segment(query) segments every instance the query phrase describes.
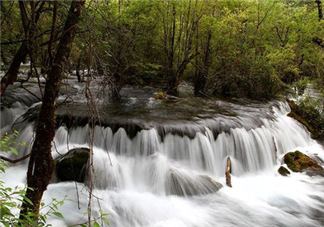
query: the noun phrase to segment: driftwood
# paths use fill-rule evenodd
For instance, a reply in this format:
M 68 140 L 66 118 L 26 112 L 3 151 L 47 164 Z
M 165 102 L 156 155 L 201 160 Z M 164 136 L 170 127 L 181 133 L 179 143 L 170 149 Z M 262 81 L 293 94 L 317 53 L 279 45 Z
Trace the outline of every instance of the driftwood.
M 226 179 L 226 184 L 228 187 L 232 187 L 231 180 L 231 162 L 230 157 L 227 158 L 226 169 L 225 173 Z

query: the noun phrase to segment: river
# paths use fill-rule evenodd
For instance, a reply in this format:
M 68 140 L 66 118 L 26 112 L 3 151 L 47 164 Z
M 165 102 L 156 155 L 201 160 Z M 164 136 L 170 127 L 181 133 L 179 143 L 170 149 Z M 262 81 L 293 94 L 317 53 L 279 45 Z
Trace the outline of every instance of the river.
M 324 148 L 317 141 L 313 140 L 305 127 L 286 115 L 291 111 L 285 101 L 275 100 L 264 102 L 241 99 L 196 98 L 186 93 L 179 98 L 172 98 L 163 101 L 153 99 L 158 90 L 151 88 L 125 87 L 122 91 L 122 100 L 118 103 L 109 101 L 105 89 L 98 92 L 98 108 L 100 115 L 94 128 L 94 163 L 95 173 L 92 206 L 92 214 L 94 218 L 100 216 L 100 210 L 106 213 L 111 227 L 177 227 L 284 226 L 299 227 L 324 225 L 324 178 L 320 176 L 311 177 L 304 173 L 293 173 L 287 177 L 281 176 L 277 171 L 282 164 L 282 158 L 287 152 L 299 150 L 324 163 Z M 52 155 L 56 158 L 74 147 L 89 147 L 89 116 L 84 95 L 84 85 L 72 79 L 61 90 L 59 101 L 68 101 L 60 105 L 57 111 L 57 126 Z M 9 95 L 5 99 L 9 106 L 1 109 L 1 135 L 14 127 L 20 132 L 18 140 L 27 142 L 27 146 L 19 149 L 21 156 L 27 153 L 33 138 L 33 126 L 37 112 L 38 100 L 19 88 L 17 84 L 7 91 Z M 69 198 L 57 209 L 64 215 L 64 220 L 49 216 L 48 222 L 54 226 L 66 226 L 85 222 L 87 218 L 88 188 L 82 183 L 52 181 L 44 195 L 44 202 L 49 203 L 52 197 L 58 199 Z M 18 165 L 12 166 L 1 177 L 8 186 L 25 186 L 27 164 L 25 162 Z M 225 185 L 225 168 L 227 156 L 232 159 L 232 189 Z M 217 191 L 213 189 L 213 182 L 219 182 L 224 186 Z M 39 90 L 31 83 L 29 87 L 37 94 Z M 95 82 L 92 87 L 93 91 L 98 87 Z

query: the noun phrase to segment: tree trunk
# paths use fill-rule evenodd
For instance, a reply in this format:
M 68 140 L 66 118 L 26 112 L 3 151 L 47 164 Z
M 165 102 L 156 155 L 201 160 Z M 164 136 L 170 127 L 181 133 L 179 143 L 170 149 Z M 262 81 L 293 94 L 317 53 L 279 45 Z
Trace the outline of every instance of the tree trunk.
M 23 1 L 19 1 L 19 5 L 20 9 L 22 22 L 24 29 L 27 42 L 23 42 L 16 54 L 9 68 L 9 69 L 5 75 L 1 80 L 0 87 L 0 92 L 1 96 L 3 95 L 8 86 L 13 84 L 17 79 L 18 73 L 21 63 L 25 60 L 27 55 L 29 51 L 28 48 L 28 40 L 33 42 L 35 40 L 33 40 L 35 36 L 35 29 L 29 29 L 30 25 L 35 26 L 37 23 L 40 17 L 40 15 L 44 6 L 45 2 L 42 2 L 40 6 L 36 12 L 35 17 L 30 20 L 28 18 L 26 10 L 25 2 Z
M 17 79 L 18 73 L 21 63 L 22 62 L 24 61 L 27 55 L 28 51 L 26 42 L 23 42 L 21 46 L 14 57 L 14 58 L 7 72 L 3 77 L 1 80 L 0 88 L 0 92 L 1 96 L 3 95 L 8 86 L 13 84 Z
M 70 53 L 77 28 L 78 21 L 85 1 L 72 1 L 64 29 L 62 37 L 58 46 L 54 61 L 49 74 L 46 84 L 44 96 L 36 128 L 36 134 L 35 141 L 32 148 L 27 173 L 27 183 L 28 187 L 26 193 L 26 198 L 30 200 L 32 204 L 28 203 L 25 198 L 23 202 L 19 219 L 26 220 L 25 215 L 31 212 L 35 214 L 35 219 L 38 216 L 42 197 L 45 190 L 46 190 L 54 170 L 54 164 L 51 152 L 51 144 L 55 134 L 55 121 L 56 101 L 58 94 L 60 83 L 63 77 L 64 68 L 67 62 Z
M 206 47 L 204 55 L 203 63 L 202 67 L 199 71 L 195 79 L 194 88 L 195 97 L 196 96 L 203 96 L 203 95 L 205 92 L 207 81 L 207 77 L 209 73 L 210 62 L 211 46 L 210 42 L 211 42 L 212 35 L 212 31 L 210 29 L 208 35 L 207 40 Z
M 319 0 L 314 1 L 317 3 L 318 13 L 319 21 L 323 20 L 322 4 L 322 2 L 323 1 Z
M 81 61 L 81 56 L 79 56 L 78 61 L 76 67 L 76 74 L 78 81 L 78 82 L 82 82 L 81 75 L 80 76 Z

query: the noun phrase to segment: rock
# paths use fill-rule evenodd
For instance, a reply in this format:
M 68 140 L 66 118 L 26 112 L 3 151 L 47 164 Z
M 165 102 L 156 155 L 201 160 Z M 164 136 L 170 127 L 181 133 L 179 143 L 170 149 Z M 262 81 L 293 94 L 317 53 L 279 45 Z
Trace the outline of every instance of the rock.
M 165 99 L 166 97 L 166 92 L 160 91 L 162 92 L 158 92 L 155 96 L 156 101 L 157 100 L 161 99 Z
M 291 100 L 287 100 L 287 102 L 291 110 L 291 112 L 286 115 L 296 120 L 300 123 L 304 125 L 307 129 L 308 131 L 312 133 L 313 136 L 314 134 L 316 138 L 317 134 L 316 136 L 316 130 L 311 126 L 307 120 L 303 115 L 300 110 L 298 106 L 295 102 Z
M 315 176 L 320 176 L 324 177 L 324 170 L 320 171 L 306 171 L 306 173 L 307 175 L 312 177 Z
M 210 177 L 206 175 L 196 175 L 195 173 L 187 172 L 182 172 L 181 170 L 171 169 L 170 174 L 166 182 L 167 194 L 182 196 L 191 196 L 208 194 L 217 192 L 221 188 L 223 187 L 221 183 L 217 182 Z
M 294 172 L 304 172 L 308 171 L 315 172 L 320 172 L 324 169 L 319 165 L 318 165 L 316 161 L 304 154 L 299 151 L 294 151 L 296 152 L 291 152 L 287 153 L 284 157 L 284 163 L 286 163 L 289 169 L 290 169 Z
M 287 100 L 287 104 L 288 103 L 291 110 L 291 112 L 286 116 L 288 116 L 295 119 L 296 120 L 300 123 L 304 125 L 311 134 L 312 139 L 319 139 L 324 138 L 324 119 L 321 115 L 316 106 L 307 104 L 308 105 L 302 104 L 304 105 L 298 105 L 294 102 L 291 100 Z
M 56 159 L 56 172 L 57 178 L 61 181 L 71 181 L 84 182 L 87 166 L 88 160 L 90 156 L 90 150 L 87 148 L 76 148 L 69 150 L 66 154 Z
M 278 169 L 278 171 L 282 176 L 286 176 L 290 175 L 290 171 L 286 168 L 282 166 Z

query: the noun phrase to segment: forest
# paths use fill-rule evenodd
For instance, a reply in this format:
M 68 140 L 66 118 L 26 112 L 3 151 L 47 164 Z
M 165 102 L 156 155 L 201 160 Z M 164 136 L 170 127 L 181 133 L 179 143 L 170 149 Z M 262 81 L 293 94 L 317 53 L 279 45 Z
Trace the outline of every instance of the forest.
M 313 197 L 323 195 L 323 191 L 317 189 L 323 184 L 324 142 L 324 20 L 321 0 L 145 0 L 18 1 L 18 0 L 1 1 L 1 65 L 0 76 L 1 110 L 0 177 L 6 180 L 17 169 L 25 175 L 19 183 L 25 185 L 25 189 L 16 191 L 4 180 L 0 180 L 0 217 L 4 226 L 47 226 L 47 221 L 55 226 L 171 226 L 230 226 L 240 223 L 240 214 L 247 220 L 246 226 L 251 226 L 256 219 L 259 226 L 262 218 L 270 226 L 316 226 L 323 223 L 324 202 L 320 199 L 318 207 L 314 206 Z M 294 211 L 285 208 L 279 211 L 291 215 L 290 219 L 278 218 L 272 219 L 266 211 L 258 216 L 242 213 L 240 207 L 233 207 L 236 218 L 211 218 L 219 210 L 208 203 L 208 208 L 201 205 L 205 199 L 222 203 L 226 209 L 238 201 L 238 192 L 232 192 L 231 176 L 243 190 L 249 190 L 244 182 L 252 176 L 263 178 L 257 186 L 276 197 L 275 188 L 266 189 L 261 183 L 270 179 L 285 187 L 278 179 L 278 167 L 298 173 L 303 172 L 305 178 L 288 178 L 292 186 L 300 186 L 307 193 L 305 182 L 311 182 L 317 194 L 300 206 L 315 208 L 311 212 L 292 215 Z M 80 178 L 63 180 L 57 169 L 66 153 L 84 147 L 90 151 L 86 153 L 86 167 L 80 167 Z M 163 222 L 165 216 L 160 207 L 153 207 L 157 219 L 151 218 L 141 201 L 135 205 L 130 202 L 141 197 L 176 210 Z M 58 200 L 64 193 L 55 193 L 54 186 L 58 191 L 66 189 L 71 197 L 77 196 L 78 211 L 66 219 L 64 213 L 72 207 L 69 201 Z M 187 218 L 197 208 L 200 215 L 197 222 L 181 217 L 177 206 L 184 206 Z M 298 170 L 290 165 L 291 159 L 305 161 Z M 93 205 L 100 196 L 107 206 Z M 306 215 L 304 222 L 298 223 L 297 215 Z M 47 206 L 48 200 L 50 194 L 58 196 Z M 87 195 L 80 195 L 82 187 L 87 187 Z M 274 170 L 275 174 L 265 175 L 264 170 Z M 130 190 L 137 195 L 125 194 L 124 190 Z M 17 201 L 10 199 L 11 195 L 19 196 Z M 114 201 L 126 207 L 114 207 Z M 309 171 L 316 176 L 309 180 Z M 75 182 L 67 186 L 62 181 Z M 107 160 L 101 167 L 99 160 Z M 291 199 L 289 193 L 282 196 Z M 109 224 L 105 223 L 107 212 Z M 221 182 L 227 185 L 223 190 Z M 132 215 L 132 209 L 139 213 Z M 222 169 L 225 164 L 226 175 Z
M 79 24 L 79 28 L 72 46 L 71 55 L 65 69 L 66 73 L 76 69 L 79 80 L 84 80 L 85 69 L 103 77 L 113 87 L 111 97 L 119 98 L 119 90 L 126 84 L 146 85 L 157 86 L 171 94 L 176 94 L 178 85 L 183 81 L 189 81 L 194 84 L 195 95 L 224 95 L 254 98 L 271 98 L 291 83 L 306 78 L 316 79 L 322 85 L 324 65 L 323 56 L 323 15 L 320 1 L 238 1 L 125 1 L 111 1 L 87 2 Z M 17 1 L 3 1 L 1 7 L 2 16 L 1 59 L 5 72 L 15 55 L 18 59 L 16 64 L 32 60 L 32 66 L 29 73 L 31 77 L 45 77 L 51 65 L 56 47 L 60 39 L 69 4 L 64 2 L 26 4 L 25 17 L 22 17 Z

